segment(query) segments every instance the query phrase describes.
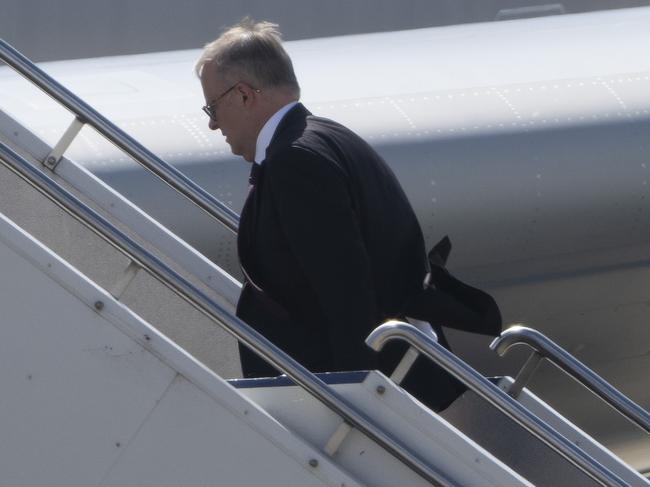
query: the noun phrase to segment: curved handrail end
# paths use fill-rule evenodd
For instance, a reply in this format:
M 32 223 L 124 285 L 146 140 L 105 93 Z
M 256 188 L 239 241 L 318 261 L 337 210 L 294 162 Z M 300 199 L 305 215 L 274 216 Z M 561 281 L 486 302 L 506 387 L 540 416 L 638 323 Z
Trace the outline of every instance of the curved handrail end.
M 521 339 L 522 334 L 531 335 L 537 335 L 540 333 L 531 328 L 518 324 L 514 324 L 504 331 L 490 343 L 489 348 L 500 356 L 504 356 L 512 346 L 524 343 Z
M 406 335 L 415 336 L 421 335 L 422 338 L 429 339 L 438 342 L 437 334 L 432 330 L 426 334 L 413 325 L 397 320 L 390 320 L 385 323 L 380 325 L 371 332 L 366 339 L 365 343 L 376 352 L 382 350 L 386 343 L 392 340 L 402 337 Z

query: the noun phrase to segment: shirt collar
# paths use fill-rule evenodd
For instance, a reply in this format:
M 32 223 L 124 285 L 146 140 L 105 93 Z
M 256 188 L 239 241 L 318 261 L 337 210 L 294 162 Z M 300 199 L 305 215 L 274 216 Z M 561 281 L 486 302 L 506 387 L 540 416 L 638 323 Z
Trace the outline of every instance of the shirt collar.
M 286 113 L 297 104 L 300 102 L 295 101 L 289 103 L 278 110 L 275 114 L 270 117 L 260 131 L 258 135 L 256 144 L 255 163 L 260 164 L 266 157 L 266 151 L 280 122 Z

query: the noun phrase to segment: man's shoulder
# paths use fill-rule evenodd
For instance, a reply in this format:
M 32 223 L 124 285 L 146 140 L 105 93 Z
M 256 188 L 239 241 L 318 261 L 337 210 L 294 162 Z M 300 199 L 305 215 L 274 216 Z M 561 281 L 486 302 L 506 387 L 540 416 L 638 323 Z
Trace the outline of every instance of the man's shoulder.
M 299 103 L 290 110 L 285 116 L 278 127 L 277 136 L 272 140 L 272 145 L 276 145 L 280 148 L 285 147 L 296 147 L 309 148 L 315 144 L 318 145 L 319 141 L 335 138 L 361 139 L 354 132 L 337 121 L 324 117 L 312 114 L 305 106 Z
M 362 137 L 346 126 L 339 122 L 331 119 L 315 115 L 309 115 L 306 119 L 306 124 L 300 136 L 296 138 L 292 145 L 306 150 L 313 150 L 320 154 L 330 154 L 335 157 L 340 156 L 342 151 L 336 149 L 350 148 L 354 148 L 367 150 L 371 148 Z
M 348 130 L 340 124 L 329 119 L 313 115 L 307 111 L 304 117 L 293 117 L 281 126 L 281 130 L 274 139 L 267 153 L 267 159 L 271 160 L 279 158 L 283 159 L 294 156 L 299 157 L 311 155 L 318 156 L 327 154 L 331 139 Z
M 340 135 L 358 138 L 359 136 L 349 128 L 341 123 L 332 119 L 311 114 L 306 117 L 307 119 L 306 132 L 320 133 L 326 135 Z
M 360 136 L 344 125 L 334 120 L 313 114 L 301 105 L 287 113 L 287 119 L 283 121 L 278 134 L 267 151 L 267 160 L 272 166 L 274 162 L 293 160 L 298 161 L 308 159 L 324 164 L 330 165 L 347 172 L 347 167 L 355 161 L 364 160 L 378 160 L 379 156 Z
M 310 116 L 305 125 L 300 132 L 289 139 L 273 145 L 272 149 L 267 152 L 267 157 L 264 163 L 266 173 L 270 178 L 281 177 L 286 174 L 302 174 L 311 178 L 325 177 L 331 174 L 338 174 L 338 177 L 344 177 L 346 173 L 340 156 L 334 148 L 332 134 L 325 128 L 332 123 L 337 124 L 326 119 Z

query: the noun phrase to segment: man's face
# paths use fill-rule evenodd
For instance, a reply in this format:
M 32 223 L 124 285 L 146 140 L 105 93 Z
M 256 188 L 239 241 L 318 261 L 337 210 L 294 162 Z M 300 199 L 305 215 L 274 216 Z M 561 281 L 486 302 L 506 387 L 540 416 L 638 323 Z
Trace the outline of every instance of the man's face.
M 204 66 L 201 76 L 201 82 L 206 103 L 212 107 L 216 120 L 209 119 L 209 129 L 214 130 L 220 129 L 230 147 L 233 154 L 242 156 L 248 161 L 253 161 L 255 153 L 256 134 L 251 133 L 254 129 L 249 119 L 250 115 L 248 105 L 245 103 L 246 99 L 235 80 L 229 84 L 228 81 L 218 75 L 213 67 L 208 64 Z

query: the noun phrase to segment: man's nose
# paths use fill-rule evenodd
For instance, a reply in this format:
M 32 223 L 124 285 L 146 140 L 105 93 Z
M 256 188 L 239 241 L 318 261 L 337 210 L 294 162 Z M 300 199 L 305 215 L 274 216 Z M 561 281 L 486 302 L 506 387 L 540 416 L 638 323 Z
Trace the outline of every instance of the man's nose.
M 209 128 L 212 130 L 217 130 L 219 127 L 218 123 L 215 120 L 211 119 L 209 121 Z

